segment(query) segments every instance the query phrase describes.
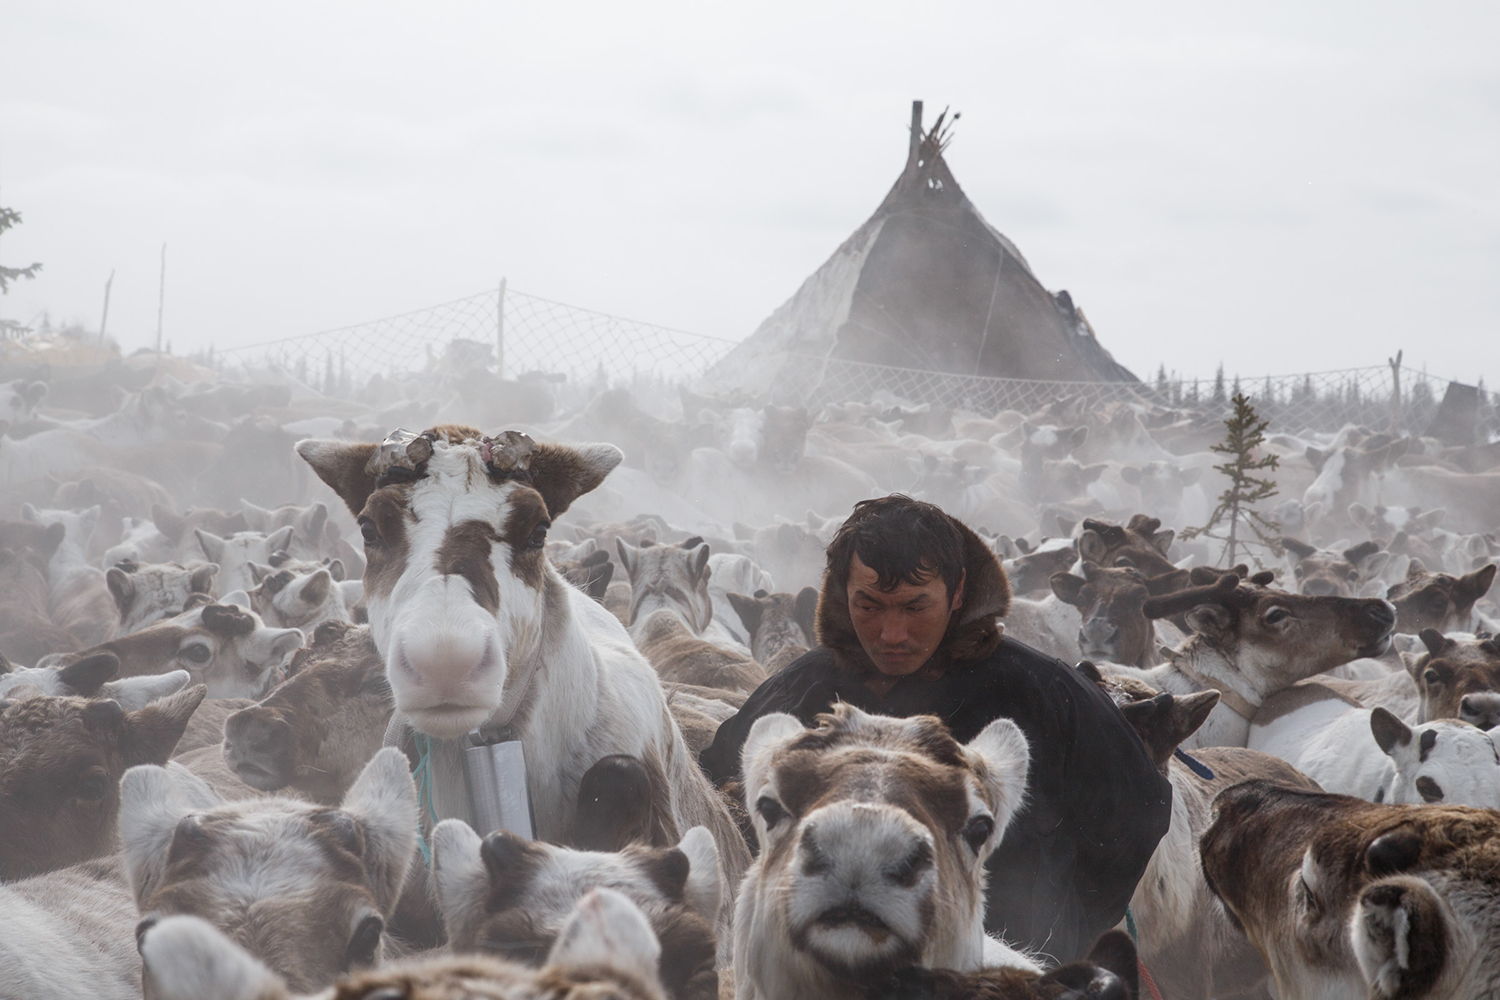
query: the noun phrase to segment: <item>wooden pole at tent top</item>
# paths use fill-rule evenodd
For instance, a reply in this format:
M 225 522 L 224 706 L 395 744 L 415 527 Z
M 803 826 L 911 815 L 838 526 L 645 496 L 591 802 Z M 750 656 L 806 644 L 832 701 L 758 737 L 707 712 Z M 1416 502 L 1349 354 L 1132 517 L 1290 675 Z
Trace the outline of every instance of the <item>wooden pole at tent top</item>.
M 111 273 L 105 284 L 100 329 L 99 348 L 103 348 L 105 341 L 111 289 L 113 280 L 115 275 L 115 271 L 113 268 Z
M 923 102 L 915 99 L 912 103 L 910 135 L 909 160 L 915 162 L 922 137 Z

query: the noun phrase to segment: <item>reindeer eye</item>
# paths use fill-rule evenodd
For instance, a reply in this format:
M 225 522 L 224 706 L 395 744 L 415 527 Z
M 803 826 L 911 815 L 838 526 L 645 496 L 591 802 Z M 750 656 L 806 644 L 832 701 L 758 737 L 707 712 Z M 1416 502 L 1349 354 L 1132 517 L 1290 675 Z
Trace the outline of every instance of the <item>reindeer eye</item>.
M 76 792 L 76 798 L 88 802 L 96 802 L 104 798 L 109 788 L 107 777 L 92 773 L 79 782 Z
M 545 520 L 538 523 L 533 529 L 524 548 L 528 551 L 540 550 L 544 547 L 550 522 Z
M 180 649 L 178 655 L 182 658 L 194 663 L 200 664 L 205 663 L 212 657 L 212 652 L 206 644 L 193 644 Z
M 1264 621 L 1268 624 L 1275 624 L 1289 617 L 1291 613 L 1286 609 L 1282 607 L 1273 607 L 1264 615 Z
M 786 812 L 780 804 L 768 796 L 762 796 L 756 803 L 757 811 L 767 825 L 768 830 L 773 828 L 786 816 Z
M 1441 683 L 1441 678 L 1438 672 L 1432 669 L 1427 669 L 1424 674 L 1424 679 L 1429 686 L 1439 686 Z
M 359 523 L 363 539 L 366 544 L 375 544 L 379 539 L 379 533 L 372 519 L 366 518 L 362 518 Z
M 977 815 L 970 819 L 964 829 L 962 835 L 971 848 L 977 852 L 993 833 L 995 828 L 995 823 L 992 817 L 985 815 Z

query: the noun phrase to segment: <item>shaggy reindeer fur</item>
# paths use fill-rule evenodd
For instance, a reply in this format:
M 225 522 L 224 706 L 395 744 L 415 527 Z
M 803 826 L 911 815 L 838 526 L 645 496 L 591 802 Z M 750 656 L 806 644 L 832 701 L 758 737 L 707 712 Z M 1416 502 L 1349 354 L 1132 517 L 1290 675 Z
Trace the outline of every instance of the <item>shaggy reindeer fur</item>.
M 322 1000 L 544 1000 L 664 1000 L 654 967 L 660 948 L 643 916 L 620 894 L 601 887 L 579 901 L 541 970 L 481 955 L 417 958 L 371 971 L 353 973 L 317 996 Z M 289 992 L 280 979 L 205 922 L 193 917 L 171 917 L 143 933 L 140 947 L 145 979 L 153 1000 L 287 1000 Z
M 363 766 L 379 750 L 394 704 L 382 661 L 370 637 L 369 627 L 327 622 L 316 630 L 309 648 L 298 651 L 293 675 L 258 704 L 238 710 L 225 720 L 222 732 L 224 760 L 244 782 L 266 793 L 289 788 L 316 801 L 333 804 L 343 797 Z
M 1399 806 L 1374 804 L 1347 797 L 1291 789 L 1253 780 L 1223 792 L 1215 805 L 1215 821 L 1201 841 L 1204 870 L 1212 889 L 1271 965 L 1280 1000 L 1407 1000 L 1411 998 L 1475 1000 L 1500 994 L 1500 953 L 1492 945 L 1500 931 L 1500 813 L 1445 805 Z
M 118 635 L 128 635 L 165 618 L 175 617 L 188 609 L 195 595 L 211 604 L 215 590 L 214 578 L 218 570 L 217 564 L 197 562 L 182 566 L 175 563 L 145 564 L 123 561 L 111 566 L 105 573 L 106 584 L 119 611 Z
M 432 833 L 434 882 L 450 945 L 457 952 L 489 952 L 522 962 L 540 961 L 551 951 L 578 900 L 592 888 L 607 887 L 623 894 L 644 913 L 662 947 L 657 972 L 670 1000 L 717 1000 L 714 927 L 720 904 L 718 857 L 711 834 L 703 827 L 692 828 L 675 848 L 629 846 L 616 853 L 586 852 L 528 841 L 500 830 L 482 839 L 461 821 L 449 820 L 439 824 Z
M 112 852 L 116 841 L 120 778 L 129 766 L 166 763 L 207 690 L 201 685 L 127 713 L 116 700 L 37 696 L 18 701 L 0 701 L 0 881 L 26 878 Z

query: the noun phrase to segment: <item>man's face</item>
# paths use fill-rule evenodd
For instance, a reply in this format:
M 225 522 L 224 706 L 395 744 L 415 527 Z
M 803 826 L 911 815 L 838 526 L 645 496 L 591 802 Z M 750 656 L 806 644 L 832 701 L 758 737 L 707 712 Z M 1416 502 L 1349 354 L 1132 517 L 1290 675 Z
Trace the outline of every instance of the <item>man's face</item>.
M 854 627 L 865 651 L 882 674 L 897 677 L 913 674 L 931 658 L 946 631 L 951 614 L 962 605 L 963 585 L 962 580 L 950 600 L 944 581 L 935 572 L 924 575 L 919 584 L 898 583 L 893 590 L 881 590 L 877 573 L 862 562 L 856 553 L 852 557 L 847 586 L 847 598 Z

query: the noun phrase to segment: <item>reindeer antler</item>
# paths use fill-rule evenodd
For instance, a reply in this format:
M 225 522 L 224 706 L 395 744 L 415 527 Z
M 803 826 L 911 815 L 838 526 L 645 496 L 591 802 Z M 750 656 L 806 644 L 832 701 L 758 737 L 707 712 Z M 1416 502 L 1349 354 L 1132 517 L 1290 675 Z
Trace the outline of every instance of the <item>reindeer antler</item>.
M 1211 586 L 1201 586 L 1158 597 L 1149 598 L 1142 606 L 1142 612 L 1148 619 L 1161 619 L 1206 604 L 1225 604 L 1241 582 L 1241 578 L 1236 573 L 1225 573 Z

